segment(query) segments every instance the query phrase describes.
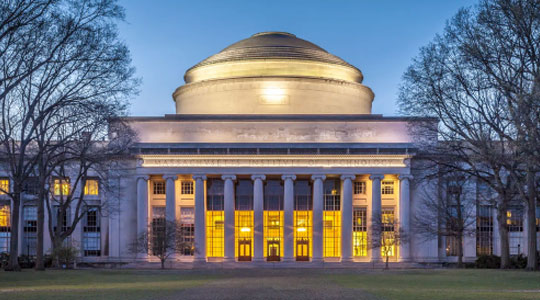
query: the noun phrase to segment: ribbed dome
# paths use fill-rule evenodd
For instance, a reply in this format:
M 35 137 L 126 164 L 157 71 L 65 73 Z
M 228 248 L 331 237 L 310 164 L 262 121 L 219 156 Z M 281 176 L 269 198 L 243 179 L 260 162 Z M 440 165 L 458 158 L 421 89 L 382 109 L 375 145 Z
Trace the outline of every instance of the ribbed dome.
M 186 83 L 227 78 L 282 76 L 297 77 L 313 77 L 356 82 L 361 84 L 363 77 L 360 70 L 320 47 L 312 43 L 297 37 L 293 34 L 282 32 L 261 32 L 233 44 L 214 55 L 209 57 L 187 70 L 184 78 Z M 250 66 L 246 67 L 248 62 Z
M 209 57 L 193 67 L 193 68 L 205 65 L 214 64 L 223 62 L 244 60 L 257 59 L 270 59 L 274 58 L 281 59 L 297 59 L 317 61 L 346 66 L 354 68 L 354 67 L 338 57 L 329 53 L 320 47 L 308 41 L 298 38 L 293 34 L 282 32 L 264 32 L 255 34 L 249 38 L 239 41 L 224 49 L 219 53 Z

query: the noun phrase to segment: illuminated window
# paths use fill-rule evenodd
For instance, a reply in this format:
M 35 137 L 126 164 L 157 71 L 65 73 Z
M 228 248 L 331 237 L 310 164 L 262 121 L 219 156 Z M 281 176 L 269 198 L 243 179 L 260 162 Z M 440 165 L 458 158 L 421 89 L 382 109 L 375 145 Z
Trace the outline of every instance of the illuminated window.
M 8 193 L 9 193 L 10 189 L 9 188 L 9 179 L 7 178 L 0 178 L 0 195 L 2 195 Z
M 381 191 L 382 195 L 393 195 L 394 193 L 394 181 L 382 181 Z
M 190 195 L 194 194 L 194 186 L 192 181 L 182 181 L 181 184 L 181 194 L 186 195 Z
M 224 257 L 224 211 L 223 180 L 209 179 L 207 182 L 207 204 L 206 221 L 207 257 Z
M 0 253 L 5 252 L 9 252 L 11 232 L 10 213 L 10 206 L 8 205 L 0 205 Z
M 247 210 L 243 211 L 241 210 L 235 210 L 235 241 L 236 239 L 235 256 L 240 260 L 251 260 L 253 250 L 253 210 Z
M 323 210 L 323 257 L 341 257 L 341 222 L 340 199 L 340 181 L 336 180 L 328 180 L 324 182 L 325 188 L 324 200 L 325 199 Z
M 152 249 L 153 255 L 161 255 L 164 251 L 168 251 L 162 246 L 166 244 L 164 240 L 166 237 L 166 217 L 165 219 L 166 207 L 164 206 L 153 206 L 152 209 L 151 237 Z
M 366 194 L 366 183 L 365 181 L 361 181 L 359 182 L 354 182 L 353 189 L 354 194 L 357 195 L 362 194 Z
M 60 196 L 69 195 L 70 193 L 70 184 L 69 179 L 54 179 L 54 195 L 56 196 Z
M 95 206 L 89 206 L 83 222 L 83 252 L 84 256 L 101 256 L 101 235 L 100 218 L 99 207 Z
M 28 255 L 36 255 L 37 228 L 37 206 L 31 206 L 25 205 L 23 208 L 23 245 L 22 253 Z
M 312 258 L 312 211 L 313 201 L 311 191 L 312 191 L 312 187 L 309 181 L 305 180 L 298 180 L 294 182 L 295 205 L 293 225 L 294 239 L 294 254 L 297 261 L 308 261 L 311 256 Z
M 516 255 L 523 251 L 522 250 L 524 246 L 523 241 L 523 208 L 520 206 L 513 206 L 508 208 L 507 215 L 507 228 L 508 228 L 510 255 Z
M 382 222 L 381 249 L 381 255 L 384 257 L 388 256 L 389 257 L 395 257 L 396 253 L 395 233 L 394 212 L 394 208 L 383 208 L 382 213 L 382 219 L 381 217 Z
M 166 192 L 166 185 L 165 181 L 161 180 L 157 181 L 153 181 L 153 194 L 156 195 L 164 195 Z
M 99 195 L 99 181 L 96 179 L 87 179 L 85 185 L 84 191 L 85 195 Z
M 493 207 L 489 206 L 482 205 L 477 207 L 476 232 L 476 249 L 477 255 L 489 255 L 493 254 Z
M 183 244 L 183 248 L 181 252 L 182 255 L 191 256 L 194 254 L 194 231 L 195 227 L 194 222 L 194 207 L 181 207 L 180 214 L 181 237 Z
M 283 246 L 283 186 L 281 180 L 268 180 L 265 185 L 264 190 L 264 246 L 264 257 L 266 257 L 268 261 L 280 261 L 283 256 L 284 251 Z
M 358 257 L 367 257 L 367 251 L 368 247 L 367 242 L 367 212 L 365 207 L 355 207 L 353 211 L 353 256 Z

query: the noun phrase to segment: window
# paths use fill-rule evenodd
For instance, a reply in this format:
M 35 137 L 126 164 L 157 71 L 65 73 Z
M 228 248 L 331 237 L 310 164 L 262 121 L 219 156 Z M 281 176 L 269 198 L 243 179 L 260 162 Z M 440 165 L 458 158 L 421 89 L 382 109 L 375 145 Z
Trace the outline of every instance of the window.
M 10 189 L 9 188 L 9 179 L 7 178 L 0 178 L 0 195 L 6 194 L 9 193 Z
M 99 207 L 95 206 L 90 206 L 92 207 L 88 207 L 86 215 L 83 222 L 83 248 L 84 256 L 101 256 L 101 245 L 100 218 Z
M 194 194 L 194 188 L 193 181 L 182 181 L 181 184 L 181 194 L 187 195 L 191 195 Z
M 454 236 L 446 236 L 445 241 L 446 239 L 446 255 L 449 256 L 458 256 L 459 254 L 459 249 L 460 247 L 458 238 Z
M 270 261 L 276 261 L 280 260 L 284 253 L 283 244 L 283 186 L 281 180 L 267 180 L 267 181 L 264 187 L 264 210 L 263 221 L 264 231 L 263 235 L 264 239 L 264 256 Z
M 182 255 L 192 256 L 194 253 L 194 207 L 181 207 L 180 214 L 181 237 L 183 244 Z
M 381 251 L 381 255 L 384 257 L 388 256 L 390 257 L 394 257 L 396 253 L 395 242 L 395 225 L 394 212 L 394 208 L 382 208 L 382 215 L 381 219 L 382 223 L 382 227 L 381 244 L 382 244 Z
M 163 195 L 167 192 L 166 191 L 165 185 L 166 185 L 165 181 L 153 181 L 153 194 L 156 195 Z
M 477 255 L 489 255 L 493 254 L 493 207 L 489 206 L 482 205 L 477 207 L 476 234 L 476 247 Z
M 37 206 L 29 206 L 27 205 L 23 207 L 23 246 L 22 253 L 29 255 L 36 255 L 36 250 L 37 228 Z
M 393 195 L 394 193 L 394 181 L 382 181 L 381 194 L 384 195 Z
M 353 211 L 353 256 L 358 257 L 366 257 L 368 248 L 367 241 L 367 211 L 365 207 L 355 207 Z
M 224 257 L 224 199 L 223 195 L 224 189 L 224 183 L 222 180 L 210 179 L 207 182 L 207 205 L 206 218 L 207 216 L 206 225 L 207 255 L 209 257 Z
M 85 195 L 99 195 L 99 181 L 96 179 L 87 179 L 85 185 L 84 191 Z
M 540 232 L 540 207 L 537 206 L 536 209 L 536 231 L 539 232 Z
M 331 180 L 332 181 L 325 181 L 325 189 L 323 213 L 323 257 L 341 257 L 341 222 L 340 199 L 340 182 Z
M 521 253 L 524 245 L 522 240 L 523 236 L 523 208 L 520 206 L 513 206 L 508 208 L 507 215 L 507 223 L 509 238 L 509 246 L 511 255 L 516 255 Z
M 70 209 L 66 208 L 62 215 L 61 228 L 61 232 L 65 232 L 69 229 L 68 224 L 68 223 L 70 219 Z M 57 220 L 61 217 L 60 215 L 62 212 L 62 210 L 60 206 L 56 205 L 55 207 L 54 205 L 54 220 L 53 218 L 54 229 L 56 232 L 57 223 L 58 225 Z
M 24 182 L 23 187 L 24 192 L 29 195 L 38 195 L 39 193 L 40 188 L 39 183 L 39 179 L 36 177 L 30 177 Z
M 57 196 L 69 195 L 70 193 L 70 186 L 69 179 L 67 178 L 65 179 L 54 179 L 54 195 Z
M 4 205 L 0 205 L 0 253 L 7 252 L 9 252 L 10 242 L 11 231 L 10 214 L 10 206 L 6 204 Z
M 366 183 L 365 181 L 362 181 L 358 182 L 354 182 L 353 185 L 353 191 L 355 195 L 366 194 Z
M 166 210 L 166 206 L 153 206 L 152 209 L 151 237 L 152 249 L 153 255 L 158 255 L 162 253 L 167 250 L 163 246 L 165 241 L 162 239 L 165 239 L 166 221 L 165 216 Z

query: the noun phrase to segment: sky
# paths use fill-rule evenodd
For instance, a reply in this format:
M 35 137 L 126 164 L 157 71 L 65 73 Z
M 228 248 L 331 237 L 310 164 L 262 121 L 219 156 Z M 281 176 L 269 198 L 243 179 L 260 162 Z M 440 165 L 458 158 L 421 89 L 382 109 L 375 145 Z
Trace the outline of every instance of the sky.
M 364 76 L 364 84 L 370 87 L 375 93 L 372 113 L 388 116 L 397 115 L 396 101 L 403 73 L 418 53 L 420 48 L 430 42 L 436 34 L 442 32 L 447 21 L 462 7 L 474 5 L 477 0 L 335 0 L 331 1 L 313 0 L 264 1 L 260 0 L 183 1 L 177 0 L 119 0 L 126 11 L 126 21 L 119 24 L 120 37 L 129 47 L 137 76 L 142 79 L 140 93 L 131 100 L 130 114 L 136 116 L 157 116 L 176 113 L 172 94 L 176 88 L 184 84 L 183 75 L 187 69 L 231 44 L 257 33 L 267 31 L 283 31 L 292 33 L 319 46 L 360 69 Z

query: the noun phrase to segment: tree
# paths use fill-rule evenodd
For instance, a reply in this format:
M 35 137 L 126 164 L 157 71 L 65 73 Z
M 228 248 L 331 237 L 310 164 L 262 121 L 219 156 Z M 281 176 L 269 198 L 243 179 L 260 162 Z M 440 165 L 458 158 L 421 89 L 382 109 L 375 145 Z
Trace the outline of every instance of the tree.
M 413 223 L 414 232 L 420 236 L 430 239 L 444 237 L 447 241 L 451 241 L 453 246 L 457 247 L 458 267 L 462 267 L 463 263 L 463 246 L 465 237 L 474 236 L 476 232 L 475 224 L 476 222 L 476 199 L 470 195 L 475 195 L 475 188 L 471 181 L 471 177 L 466 174 L 458 172 L 448 172 L 443 169 L 439 168 L 439 176 L 424 181 L 423 185 L 432 185 L 436 186 L 437 192 L 435 196 L 430 192 L 426 192 L 422 195 L 420 200 L 419 209 L 422 213 L 414 216 Z
M 380 251 L 385 261 L 385 269 L 389 269 L 389 258 L 397 255 L 399 246 L 408 243 L 410 237 L 400 228 L 398 219 L 392 214 L 383 212 L 379 217 L 372 218 L 369 228 L 368 244 L 372 251 Z
M 164 217 L 154 219 L 153 223 L 149 225 L 147 232 L 142 233 L 137 236 L 130 246 L 130 251 L 134 254 L 146 254 L 157 257 L 160 260 L 161 268 L 164 269 L 166 260 L 174 254 L 181 253 L 187 248 L 193 248 L 193 242 L 186 242 L 184 238 L 186 233 L 180 225 L 174 221 L 166 221 Z
M 116 103 L 115 113 L 124 113 L 127 97 L 134 91 L 137 81 L 133 77 L 134 71 L 130 64 L 129 53 L 126 46 L 118 40 L 115 22 L 123 20 L 124 12 L 115 0 L 28 0 L 24 1 L 2 1 L 0 5 L 0 111 L 1 115 L 0 130 L 0 154 L 10 174 L 13 190 L 8 194 L 12 201 L 12 224 L 18 224 L 21 194 L 24 184 L 32 174 L 38 174 L 42 191 L 38 203 L 38 266 L 43 253 L 43 236 L 44 196 L 48 193 L 46 163 L 63 143 L 56 136 L 57 122 L 63 122 L 64 112 L 101 111 L 95 107 Z M 9 269 L 18 271 L 17 252 L 18 226 L 12 226 Z M 63 135 L 66 141 L 73 141 L 79 137 Z
M 498 195 L 496 204 L 501 242 L 501 268 L 509 267 L 508 231 L 505 224 L 508 205 L 517 191 L 528 207 L 527 216 L 530 221 L 535 220 L 536 198 L 532 191 L 537 190 L 533 179 L 540 169 L 538 164 L 540 99 L 539 95 L 540 69 L 540 3 L 535 0 L 482 0 L 477 6 L 460 10 L 449 22 L 442 35 L 437 35 L 433 42 L 422 48 L 405 74 L 399 98 L 402 113 L 436 117 L 441 121 L 436 131 L 440 141 L 436 146 L 423 150 L 436 160 L 444 154 L 459 162 L 457 171 L 467 173 L 488 185 Z M 536 269 L 536 234 L 529 234 L 529 269 Z M 527 229 L 532 233 L 535 221 Z M 440 165 L 444 160 L 435 163 Z

